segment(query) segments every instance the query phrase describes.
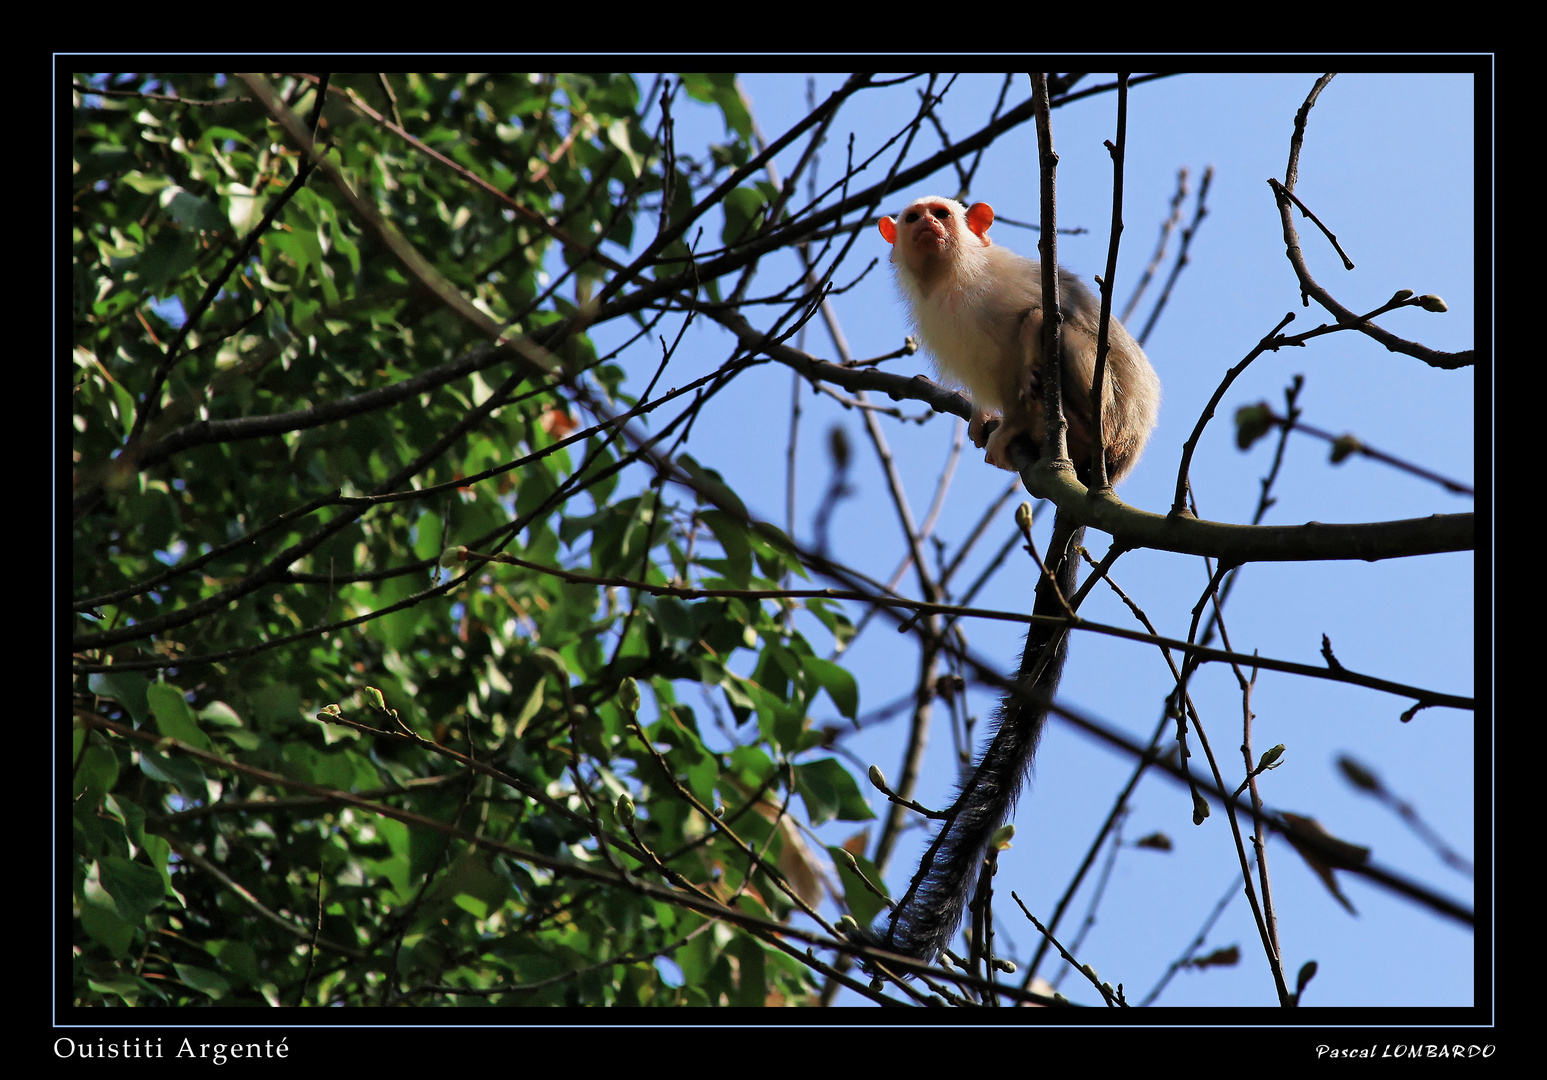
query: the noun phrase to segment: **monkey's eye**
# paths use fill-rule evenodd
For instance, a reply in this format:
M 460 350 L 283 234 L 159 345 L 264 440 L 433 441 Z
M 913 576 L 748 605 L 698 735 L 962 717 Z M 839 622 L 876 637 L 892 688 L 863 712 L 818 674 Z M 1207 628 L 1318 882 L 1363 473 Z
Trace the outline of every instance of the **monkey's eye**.
M 950 215 L 949 209 L 942 207 L 934 207 L 931 211 L 936 218 L 943 221 L 948 219 Z
M 904 221 L 908 223 L 913 223 L 919 219 L 919 214 L 916 212 L 909 212 L 904 216 Z

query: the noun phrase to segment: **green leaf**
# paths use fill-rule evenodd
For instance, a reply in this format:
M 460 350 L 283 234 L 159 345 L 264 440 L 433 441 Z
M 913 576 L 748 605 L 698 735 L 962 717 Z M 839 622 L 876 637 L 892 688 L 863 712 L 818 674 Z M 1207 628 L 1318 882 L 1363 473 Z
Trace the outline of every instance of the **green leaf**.
M 687 475 L 696 489 L 710 503 L 744 520 L 750 516 L 740 498 L 727 486 L 719 473 L 714 470 L 703 467 L 689 455 L 683 454 L 677 457 L 677 464 Z
M 858 704 L 858 687 L 853 675 L 846 669 L 833 662 L 810 655 L 804 655 L 799 659 L 803 670 L 826 690 L 841 714 L 848 719 L 856 719 Z
M 714 534 L 726 556 L 723 560 L 701 560 L 706 565 L 718 570 L 731 586 L 737 588 L 750 588 L 752 561 L 752 539 L 743 520 L 717 510 L 704 510 L 698 515 Z
M 724 244 L 731 245 L 746 240 L 764 225 L 764 212 L 770 195 L 759 186 L 738 188 L 728 193 L 723 204 L 725 223 L 722 233 Z
M 735 75 L 728 73 L 683 73 L 681 77 L 686 90 L 694 99 L 718 106 L 724 118 L 726 129 L 735 133 L 744 139 L 750 138 L 752 131 L 751 118 L 737 88 Z
M 213 999 L 219 1000 L 227 996 L 231 989 L 229 982 L 215 971 L 189 964 L 174 963 L 173 968 L 183 983 Z
M 851 774 L 836 759 L 826 758 L 796 766 L 797 789 L 805 802 L 813 825 L 836 818 L 843 820 L 871 820 L 875 815 Z
M 92 673 L 88 678 L 88 685 L 94 694 L 115 700 L 124 706 L 137 726 L 145 725 L 149 717 L 147 689 L 151 683 L 139 672 L 109 672 Z
M 226 220 L 216 205 L 183 189 L 174 186 L 163 189 L 160 193 L 161 204 L 175 221 L 187 228 L 197 231 L 219 231 L 226 225 Z
M 173 686 L 163 683 L 156 683 L 147 687 L 146 694 L 149 706 L 155 718 L 158 730 L 164 735 L 200 749 L 210 750 L 209 739 L 200 729 L 183 693 Z
M 164 880 L 155 870 L 124 857 L 108 856 L 98 860 L 102 888 L 111 896 L 119 915 L 132 925 L 139 925 L 150 912 L 160 907 L 166 895 Z

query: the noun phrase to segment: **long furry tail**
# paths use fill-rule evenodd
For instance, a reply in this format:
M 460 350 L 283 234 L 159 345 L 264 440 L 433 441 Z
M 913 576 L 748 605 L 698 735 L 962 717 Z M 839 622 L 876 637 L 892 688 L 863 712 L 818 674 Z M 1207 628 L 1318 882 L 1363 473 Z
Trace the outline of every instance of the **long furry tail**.
M 1000 707 L 995 734 L 970 777 L 962 785 L 945 823 L 925 854 L 909 888 L 885 929 L 876 929 L 876 942 L 886 948 L 930 963 L 946 947 L 959 926 L 990 839 L 1010 815 L 1032 763 L 1046 721 L 1045 704 L 1056 691 L 1064 666 L 1068 636 L 1063 627 L 1037 622 L 1028 631 L 1017 681 L 1019 686 L 1033 671 L 1051 646 L 1055 653 L 1027 694 L 1008 693 Z M 1067 613 L 1059 595 L 1072 599 L 1077 582 L 1077 550 L 1085 530 L 1075 527 L 1062 547 L 1056 542 L 1063 532 L 1056 520 L 1049 559 L 1055 561 L 1057 590 L 1045 575 L 1037 586 L 1034 614 L 1058 616 Z

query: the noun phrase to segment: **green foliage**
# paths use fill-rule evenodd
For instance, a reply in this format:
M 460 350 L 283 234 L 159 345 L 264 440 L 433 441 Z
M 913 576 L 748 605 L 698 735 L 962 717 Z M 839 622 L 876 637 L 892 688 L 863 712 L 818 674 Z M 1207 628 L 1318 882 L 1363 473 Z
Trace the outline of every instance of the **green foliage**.
M 770 591 L 801 566 L 785 538 L 750 526 L 740 502 L 715 472 L 684 459 L 702 495 L 662 487 L 615 426 L 575 427 L 634 404 L 632 379 L 586 335 L 593 321 L 652 322 L 642 307 L 597 308 L 609 291 L 650 281 L 617 276 L 635 238 L 694 209 L 694 180 L 639 121 L 646 89 L 624 74 L 335 76 L 319 109 L 315 81 L 283 79 L 273 89 L 325 149 L 329 167 L 456 291 L 528 345 L 497 349 L 410 269 L 245 84 L 225 75 L 78 75 L 74 117 L 73 236 L 74 595 L 77 714 L 73 753 L 74 998 L 81 1005 L 757 1004 L 808 999 L 816 982 L 802 954 L 773 931 L 799 906 L 782 870 L 805 858 L 786 817 L 794 800 L 814 822 L 870 816 L 853 778 L 823 751 L 807 717 L 821 693 L 852 720 L 856 682 L 790 627 L 801 600 L 643 591 L 630 585 Z M 730 148 L 715 148 L 704 176 L 749 159 L 750 120 L 728 76 L 690 76 L 688 93 L 723 110 Z M 725 200 L 725 241 L 739 243 L 764 226 L 774 189 L 749 179 Z M 841 641 L 852 630 L 836 606 L 816 598 L 809 609 Z M 672 240 L 649 274 L 680 273 Z M 619 704 L 623 679 L 638 681 L 639 710 Z

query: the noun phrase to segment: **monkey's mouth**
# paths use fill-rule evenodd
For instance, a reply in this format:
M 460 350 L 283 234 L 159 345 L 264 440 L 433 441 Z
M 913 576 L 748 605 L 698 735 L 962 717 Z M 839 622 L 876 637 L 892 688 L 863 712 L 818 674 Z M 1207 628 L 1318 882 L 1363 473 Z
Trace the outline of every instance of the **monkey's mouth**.
M 934 224 L 930 224 L 916 231 L 913 238 L 914 247 L 937 251 L 947 246 L 948 238 L 944 228 Z

